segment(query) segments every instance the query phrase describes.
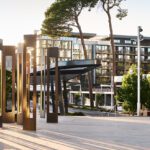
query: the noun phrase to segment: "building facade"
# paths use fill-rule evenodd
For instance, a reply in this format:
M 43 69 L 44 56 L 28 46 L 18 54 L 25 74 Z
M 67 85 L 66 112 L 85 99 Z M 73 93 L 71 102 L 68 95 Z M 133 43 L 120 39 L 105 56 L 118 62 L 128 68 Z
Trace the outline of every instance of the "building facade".
M 132 64 L 137 64 L 137 43 L 136 41 L 137 37 L 135 36 L 115 35 L 114 36 L 115 49 L 116 57 L 115 63 L 116 67 L 116 76 L 123 76 L 129 69 Z M 102 67 L 96 71 L 96 76 L 95 80 L 96 84 L 104 84 L 111 83 L 112 67 L 112 53 L 110 45 L 99 44 L 95 44 L 93 47 L 93 58 L 97 59 L 101 59 L 101 61 Z M 145 37 L 141 43 L 141 70 L 144 74 L 148 74 L 150 71 L 150 37 Z
M 104 106 L 109 106 L 113 107 L 113 92 L 111 84 L 112 82 L 112 71 L 113 65 L 112 60 L 113 62 L 112 52 L 109 38 L 105 36 L 95 36 L 93 35 L 89 36 L 88 34 L 88 38 L 85 39 L 86 49 L 87 49 L 88 59 L 97 59 L 101 61 L 101 67 L 100 67 L 96 69 L 91 72 L 92 76 L 93 86 L 93 93 L 96 97 L 96 94 L 102 94 L 104 98 L 103 102 Z M 46 55 L 45 51 L 47 47 L 54 46 L 59 47 L 59 60 L 65 60 L 63 61 L 72 60 L 79 60 L 83 59 L 84 61 L 84 55 L 80 39 L 76 36 L 72 37 L 62 37 L 58 39 L 51 39 L 47 37 L 39 36 L 37 40 L 38 41 L 37 48 L 37 57 L 39 64 L 44 64 L 44 60 Z M 116 58 L 115 62 L 116 68 L 116 77 L 119 76 L 119 77 L 124 75 L 129 69 L 132 64 L 137 64 L 137 37 L 135 36 L 118 35 L 114 35 L 115 50 Z M 144 37 L 144 39 L 141 43 L 141 70 L 142 70 L 144 74 L 148 74 L 150 71 L 150 37 Z M 70 101 L 73 102 L 73 95 L 76 93 L 80 93 L 83 99 L 84 95 L 88 95 L 88 89 L 86 75 L 82 76 L 81 78 L 81 76 L 77 77 L 77 79 L 81 79 L 82 82 L 81 82 L 70 87 Z

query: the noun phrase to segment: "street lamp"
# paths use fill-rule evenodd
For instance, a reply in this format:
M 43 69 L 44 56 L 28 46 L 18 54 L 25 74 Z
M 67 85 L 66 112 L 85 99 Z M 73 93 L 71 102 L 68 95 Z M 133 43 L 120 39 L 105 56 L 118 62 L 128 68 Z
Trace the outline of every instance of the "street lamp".
M 137 47 L 138 54 L 137 61 L 138 66 L 137 67 L 137 76 L 138 76 L 137 80 L 138 84 L 137 89 L 137 116 L 140 116 L 140 105 L 141 107 L 140 98 L 140 50 L 141 52 L 140 45 L 140 41 L 144 40 L 143 39 L 143 36 L 140 34 L 143 30 L 141 26 L 138 26 L 138 30 L 137 43 L 138 44 Z

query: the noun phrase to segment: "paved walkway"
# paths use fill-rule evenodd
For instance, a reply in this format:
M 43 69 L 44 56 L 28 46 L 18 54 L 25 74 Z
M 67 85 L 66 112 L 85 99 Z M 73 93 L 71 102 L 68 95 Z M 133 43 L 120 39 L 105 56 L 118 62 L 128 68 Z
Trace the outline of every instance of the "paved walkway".
M 35 132 L 23 131 L 21 126 L 14 124 L 4 124 L 3 129 L 0 129 L 0 150 L 60 150 L 150 150 L 150 118 L 139 117 L 96 117 L 84 116 L 80 117 L 74 116 L 59 116 L 59 124 L 47 124 L 45 119 L 38 118 L 37 123 L 37 131 Z

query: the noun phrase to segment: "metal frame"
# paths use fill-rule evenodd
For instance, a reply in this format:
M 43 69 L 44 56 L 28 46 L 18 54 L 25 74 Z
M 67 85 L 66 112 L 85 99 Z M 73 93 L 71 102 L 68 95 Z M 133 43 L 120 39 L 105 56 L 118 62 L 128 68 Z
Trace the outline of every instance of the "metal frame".
M 0 127 L 2 127 L 2 40 L 0 40 L 0 54 L 1 52 L 0 57 Z
M 23 129 L 26 130 L 36 130 L 36 99 L 36 35 L 24 35 L 24 39 L 25 43 L 24 42 L 23 57 Z M 28 105 L 29 100 L 28 97 L 27 93 L 28 91 L 27 86 L 30 87 L 30 82 L 26 82 L 30 80 L 30 74 L 27 69 L 29 64 L 27 64 L 27 60 L 30 59 L 30 55 L 28 54 L 27 53 L 27 49 L 28 47 L 32 47 L 33 49 L 33 77 L 32 75 L 33 81 L 33 118 L 30 118 L 29 113 L 30 108 L 30 104 Z M 29 89 L 30 91 L 30 88 Z
M 22 106 L 23 91 L 22 89 L 23 89 L 22 85 L 23 85 L 22 81 L 23 82 L 22 76 L 23 78 L 22 65 L 22 55 L 23 57 L 22 53 L 18 53 L 17 56 L 17 124 L 23 125 L 23 121 Z
M 58 47 L 51 47 L 47 49 L 47 123 L 58 123 L 58 93 L 59 95 L 58 90 Z M 52 113 L 49 112 L 50 108 L 49 110 L 49 106 L 50 102 L 49 104 L 50 93 L 49 89 L 50 85 L 50 58 L 54 58 L 55 60 L 55 95 L 54 104 L 54 108 Z
M 41 118 L 45 118 L 45 51 L 44 50 L 46 49 L 41 49 L 40 53 L 41 53 L 40 61 L 41 65 L 40 66 L 41 72 L 40 81 L 41 79 L 40 88 L 40 116 Z M 44 90 L 43 92 L 43 88 L 44 86 Z
M 2 68 L 2 79 L 3 77 L 2 84 L 2 101 L 3 99 L 2 108 L 3 106 L 2 113 L 3 118 L 2 116 L 2 118 L 3 122 L 7 123 L 11 123 L 15 122 L 15 66 L 16 62 L 15 64 L 16 61 L 15 48 L 16 50 L 15 46 L 3 46 L 3 53 Z M 6 112 L 5 108 L 6 106 L 6 65 L 5 67 L 6 61 L 6 56 L 12 56 L 12 111 L 10 112 Z
M 23 43 L 19 43 L 16 51 L 17 63 L 17 124 L 22 125 L 23 125 L 23 114 L 22 109 L 23 101 L 22 103 L 23 99 Z

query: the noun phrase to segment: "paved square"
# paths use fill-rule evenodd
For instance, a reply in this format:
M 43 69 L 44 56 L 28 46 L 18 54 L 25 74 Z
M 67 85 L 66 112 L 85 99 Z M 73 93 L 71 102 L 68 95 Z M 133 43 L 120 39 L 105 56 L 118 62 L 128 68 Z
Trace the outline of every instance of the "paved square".
M 4 124 L 3 129 L 0 129 L 0 150 L 20 150 L 18 149 L 27 150 L 150 150 L 150 137 L 149 139 L 150 132 L 150 118 L 126 117 L 94 117 L 84 116 L 80 117 L 64 116 L 59 116 L 59 124 L 50 124 L 52 123 L 47 124 L 45 119 L 38 118 L 37 123 L 37 131 L 35 132 L 27 131 L 23 131 L 21 126 L 14 124 Z

